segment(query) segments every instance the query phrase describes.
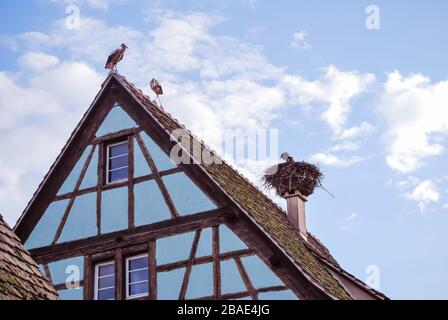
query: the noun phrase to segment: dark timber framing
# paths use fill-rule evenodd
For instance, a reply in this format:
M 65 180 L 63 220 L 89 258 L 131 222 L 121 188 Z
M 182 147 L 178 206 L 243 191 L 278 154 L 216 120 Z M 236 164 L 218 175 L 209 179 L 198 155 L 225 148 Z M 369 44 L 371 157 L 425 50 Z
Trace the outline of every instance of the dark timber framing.
M 40 263 L 47 263 L 57 260 L 81 255 L 90 260 L 90 267 L 85 267 L 91 269 L 96 254 L 143 244 L 147 246 L 150 257 L 152 254 L 148 244 L 159 238 L 202 228 L 213 227 L 213 253 L 211 257 L 215 271 L 220 269 L 220 261 L 222 256 L 219 251 L 218 225 L 224 223 L 246 243 L 252 252 L 256 253 L 299 298 L 308 299 L 335 299 L 305 273 L 275 241 L 228 195 L 200 165 L 182 165 L 175 169 L 160 173 L 156 170 L 150 175 L 135 179 L 131 177 L 121 185 L 117 184 L 106 185 L 104 174 L 104 144 L 113 139 L 129 137 L 141 147 L 141 132 L 148 134 L 167 155 L 176 142 L 170 140 L 170 134 L 164 130 L 159 122 L 134 95 L 112 74 L 104 83 L 100 92 L 81 120 L 25 210 L 15 229 L 22 241 L 26 241 L 35 226 L 51 202 L 57 199 L 69 199 L 73 201 L 76 196 L 90 192 L 97 192 L 97 213 L 98 235 L 90 238 L 52 245 L 31 250 L 31 254 Z M 133 227 L 133 218 L 129 216 L 130 229 L 107 234 L 101 234 L 101 195 L 103 190 L 120 186 L 125 186 L 153 179 L 160 185 L 164 186 L 162 177 L 166 174 L 178 173 L 180 169 L 195 182 L 209 198 L 213 200 L 219 209 L 180 218 L 174 206 L 169 208 L 173 219 L 145 226 Z M 83 190 L 76 189 L 72 194 L 55 196 L 72 168 L 80 158 L 84 149 L 93 142 L 99 148 L 98 175 L 98 183 L 96 187 Z M 95 133 L 110 110 L 118 103 L 130 117 L 139 124 L 139 128 L 103 137 L 95 137 Z M 231 299 L 231 295 L 222 295 L 220 274 L 214 273 L 213 298 Z M 93 279 L 87 277 L 85 281 L 85 296 L 92 298 L 93 294 L 88 287 L 92 285 Z M 254 290 L 246 286 L 248 290 L 238 295 L 254 297 Z M 152 170 L 150 155 L 141 148 L 146 159 Z M 163 196 L 167 202 L 172 202 L 168 193 Z M 58 227 L 60 236 L 63 226 Z M 199 260 L 195 258 L 193 265 Z

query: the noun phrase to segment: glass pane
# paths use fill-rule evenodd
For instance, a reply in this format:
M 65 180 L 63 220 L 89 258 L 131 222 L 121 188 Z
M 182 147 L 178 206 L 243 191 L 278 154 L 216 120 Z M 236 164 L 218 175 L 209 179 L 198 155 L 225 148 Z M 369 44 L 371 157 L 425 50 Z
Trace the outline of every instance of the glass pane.
M 101 233 L 107 233 L 127 229 L 128 227 L 128 187 L 123 187 L 121 188 L 113 189 L 102 192 L 101 222 Z
M 183 173 L 177 173 L 162 177 L 177 209 L 181 215 L 187 215 L 215 209 L 216 205 L 192 182 L 190 178 Z
M 128 177 L 128 168 L 126 167 L 124 168 L 113 171 L 110 171 L 109 174 L 109 181 L 107 182 L 114 182 L 122 180 L 126 180 Z
M 132 296 L 148 293 L 148 283 L 147 281 L 145 282 L 138 283 L 134 284 L 131 284 L 129 287 L 129 295 Z
M 99 276 L 103 276 L 110 275 L 114 274 L 115 270 L 115 266 L 114 263 L 109 264 L 100 266 L 99 267 Z
M 135 222 L 136 226 L 154 223 L 160 221 L 171 219 L 171 215 L 168 207 L 157 184 L 154 180 L 147 181 L 135 185 L 134 189 L 135 213 Z
M 128 165 L 128 156 L 126 155 L 122 155 L 124 156 L 119 156 L 115 158 L 110 159 L 109 162 L 109 170 L 113 170 L 118 168 L 127 167 Z
M 117 145 L 113 145 L 109 147 L 109 158 L 116 157 L 116 156 L 128 154 L 128 146 L 127 142 L 122 144 Z
M 96 212 L 96 192 L 83 195 L 77 196 L 74 203 L 60 237 L 58 243 L 76 240 L 86 238 L 97 235 Z
M 110 300 L 114 299 L 115 292 L 115 288 L 110 288 L 108 289 L 98 290 L 98 300 Z
M 176 166 L 171 160 L 168 155 L 163 152 L 160 148 L 146 133 L 142 133 L 141 135 L 142 139 L 144 142 L 159 172 L 162 171 L 170 169 L 177 167 Z
M 106 117 L 98 130 L 96 134 L 97 137 L 103 136 L 107 134 L 117 132 L 124 129 L 134 128 L 138 126 L 128 115 L 121 107 L 117 106 L 112 109 Z
M 47 246 L 51 244 L 55 235 L 57 229 L 68 204 L 68 200 L 62 200 L 51 203 L 25 243 L 25 248 L 29 250 L 30 249 Z
M 115 276 L 113 275 L 109 276 L 106 276 L 98 279 L 98 287 L 99 289 L 104 288 L 114 287 L 115 285 Z
M 135 271 L 131 271 L 129 274 L 129 282 L 131 283 L 143 281 L 148 280 L 148 269 L 143 269 L 141 270 Z
M 145 268 L 148 268 L 148 258 L 146 255 L 145 257 L 135 258 L 129 260 L 129 270 L 133 270 Z

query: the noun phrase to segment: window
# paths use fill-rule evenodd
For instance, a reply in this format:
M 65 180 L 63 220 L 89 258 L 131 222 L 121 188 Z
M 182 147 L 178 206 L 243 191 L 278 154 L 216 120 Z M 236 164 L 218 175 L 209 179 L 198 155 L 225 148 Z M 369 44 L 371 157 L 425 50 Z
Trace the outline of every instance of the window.
M 95 300 L 114 300 L 115 296 L 115 264 L 112 260 L 108 262 L 95 265 Z
M 149 291 L 149 284 L 148 255 L 138 255 L 140 256 L 131 257 L 126 259 L 126 298 L 135 298 L 140 297 L 147 296 Z
M 123 142 L 115 143 L 107 146 L 107 170 L 106 174 L 107 178 L 107 183 L 111 183 L 126 180 L 128 177 L 128 165 L 129 167 L 128 158 L 128 145 L 127 141 Z

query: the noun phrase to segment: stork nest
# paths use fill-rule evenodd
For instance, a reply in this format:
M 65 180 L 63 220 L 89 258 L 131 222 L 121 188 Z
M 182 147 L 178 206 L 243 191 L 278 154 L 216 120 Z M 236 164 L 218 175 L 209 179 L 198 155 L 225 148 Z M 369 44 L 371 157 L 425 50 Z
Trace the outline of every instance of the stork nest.
M 313 193 L 316 187 L 322 187 L 321 180 L 324 178 L 323 174 L 318 167 L 312 164 L 304 162 L 298 162 L 293 161 L 289 162 L 281 163 L 267 169 L 262 179 L 265 188 L 269 190 L 275 190 L 278 195 L 282 196 L 288 193 L 293 193 L 298 191 L 303 195 L 307 197 Z

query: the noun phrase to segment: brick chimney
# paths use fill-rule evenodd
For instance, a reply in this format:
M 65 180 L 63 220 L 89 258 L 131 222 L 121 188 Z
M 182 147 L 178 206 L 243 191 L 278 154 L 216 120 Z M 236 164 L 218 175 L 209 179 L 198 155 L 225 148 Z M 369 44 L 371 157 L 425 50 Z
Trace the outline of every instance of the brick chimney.
M 286 193 L 282 196 L 287 200 L 287 216 L 292 225 L 299 231 L 302 237 L 306 240 L 308 235 L 307 231 L 306 222 L 306 206 L 307 198 L 298 191 L 293 192 L 295 193 Z

